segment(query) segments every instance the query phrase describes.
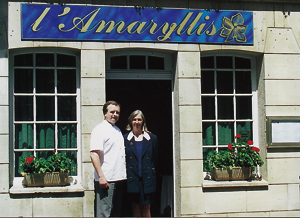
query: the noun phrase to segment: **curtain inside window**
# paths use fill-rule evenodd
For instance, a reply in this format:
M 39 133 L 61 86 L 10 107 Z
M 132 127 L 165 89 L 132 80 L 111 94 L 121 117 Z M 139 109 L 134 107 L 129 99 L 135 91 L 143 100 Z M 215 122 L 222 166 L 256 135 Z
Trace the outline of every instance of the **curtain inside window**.
M 219 140 L 218 144 L 221 145 L 226 145 L 230 144 L 233 140 L 234 130 L 234 123 L 232 122 L 219 122 L 218 125 L 218 140 Z
M 253 140 L 252 131 L 252 122 L 237 122 L 237 134 L 240 134 L 242 136 L 242 140 L 245 141 L 249 140 Z
M 54 124 L 36 124 L 36 129 L 37 134 L 36 145 L 38 149 L 44 149 L 42 148 L 53 149 L 54 151 L 55 145 L 55 137 Z
M 58 124 L 58 148 L 76 148 L 77 146 L 77 133 L 76 128 L 77 130 L 76 124 Z
M 33 124 L 16 124 L 15 127 L 15 149 L 33 149 Z
M 58 147 L 59 149 L 63 148 L 65 149 L 72 148 L 76 148 L 77 146 L 77 124 L 58 124 Z M 77 151 L 62 151 L 66 156 L 72 160 L 71 167 L 75 171 L 71 171 L 70 174 L 71 175 L 77 175 Z
M 203 145 L 215 145 L 215 123 L 207 123 L 203 122 Z

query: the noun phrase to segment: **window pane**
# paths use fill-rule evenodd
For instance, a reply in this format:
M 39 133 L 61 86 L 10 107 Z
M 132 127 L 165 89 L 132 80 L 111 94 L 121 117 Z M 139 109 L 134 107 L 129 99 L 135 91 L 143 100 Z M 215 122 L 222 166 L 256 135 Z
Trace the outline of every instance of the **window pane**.
M 38 149 L 49 148 L 55 148 L 55 135 L 54 124 L 36 124 L 36 145 Z
M 15 124 L 15 149 L 33 149 L 33 124 Z
M 210 57 L 202 57 L 201 60 L 201 67 L 202 69 L 209 68 L 214 68 L 214 57 L 212 56 Z
M 37 69 L 36 72 L 36 92 L 39 93 L 54 93 L 54 70 L 52 69 Z
M 209 97 L 203 96 L 202 99 L 202 119 L 204 120 L 215 119 L 215 98 L 213 97 Z
M 234 118 L 233 101 L 233 97 L 227 96 L 219 96 L 217 97 L 218 103 L 218 119 L 232 119 Z
M 207 172 L 211 171 L 207 162 L 207 156 L 209 152 L 215 150 L 215 148 L 203 148 L 203 168 L 204 172 Z
M 36 113 L 36 120 L 39 121 L 54 121 L 55 117 L 54 102 L 54 96 L 37 96 L 36 99 L 36 108 L 37 106 Z
M 127 69 L 127 56 L 113 56 L 115 57 L 111 57 L 110 62 L 110 69 Z
M 15 96 L 15 121 L 33 121 L 33 97 L 31 96 Z
M 22 157 L 27 157 L 34 154 L 32 153 L 34 152 L 28 151 L 24 151 L 26 152 L 15 152 L 15 175 L 16 177 L 20 177 L 22 176 L 21 173 L 21 169 L 20 165 Z
M 33 71 L 30 69 L 15 69 L 14 80 L 14 92 L 17 93 L 33 93 Z
M 235 75 L 236 87 L 236 93 L 252 93 L 251 82 L 251 71 L 247 71 L 243 72 L 241 71 L 237 71 Z
M 19 55 L 15 55 L 14 58 L 14 66 L 33 66 L 33 54 L 23 54 Z
M 232 122 L 219 122 L 218 125 L 218 135 L 219 145 L 227 145 L 233 142 L 234 136 L 234 123 Z
M 57 89 L 58 93 L 76 93 L 76 70 L 74 69 L 67 70 L 63 69 L 65 70 L 58 70 L 57 73 Z
M 77 124 L 58 124 L 58 148 L 76 148 L 77 146 Z
M 37 53 L 36 56 L 36 66 L 54 66 L 54 54 L 41 53 Z
M 238 96 L 240 97 L 236 97 L 236 118 L 239 119 L 252 119 L 252 97 L 250 96 Z
M 216 58 L 216 62 L 217 68 L 225 68 L 229 69 L 233 68 L 232 59 L 232 57 L 230 56 L 217 56 Z
M 71 55 L 59 54 L 57 54 L 57 66 L 60 67 L 75 67 L 76 65 L 76 57 Z
M 146 56 L 135 55 L 131 55 L 130 58 L 130 69 L 146 69 Z
M 72 171 L 71 170 L 70 175 L 77 175 L 77 151 L 59 151 L 59 153 L 61 153 L 65 155 L 66 157 L 70 158 L 72 162 L 71 163 L 71 168 L 74 168 L 74 171 Z
M 203 122 L 203 143 L 204 147 L 206 145 L 214 145 L 216 144 L 215 133 L 216 135 L 215 128 L 215 123 L 207 122 Z
M 202 71 L 201 74 L 201 92 L 206 94 L 208 93 L 213 94 L 215 92 L 214 83 L 214 72 L 212 71 Z
M 36 157 L 39 158 L 46 159 L 54 154 L 54 148 L 53 151 L 37 151 L 36 153 Z
M 148 56 L 148 69 L 159 69 L 164 70 L 164 58 L 160 57 L 150 56 Z
M 232 94 L 233 92 L 233 72 L 229 71 L 217 71 L 217 93 L 220 94 Z
M 76 121 L 76 96 L 62 96 L 58 97 L 58 120 L 61 121 Z
M 251 69 L 251 60 L 246 58 L 236 57 L 235 58 L 235 68 L 238 69 Z
M 226 143 L 227 146 L 225 147 L 220 147 L 219 146 L 218 151 L 227 151 L 228 149 L 228 143 L 227 145 Z
M 253 140 L 252 131 L 252 122 L 237 122 L 237 134 L 240 134 L 242 136 L 242 140 L 244 141 Z

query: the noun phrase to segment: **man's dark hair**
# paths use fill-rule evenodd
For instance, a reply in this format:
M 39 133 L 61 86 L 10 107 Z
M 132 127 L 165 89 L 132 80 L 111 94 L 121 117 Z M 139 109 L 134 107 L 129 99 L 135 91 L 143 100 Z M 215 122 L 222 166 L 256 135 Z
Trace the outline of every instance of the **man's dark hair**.
M 114 101 L 107 101 L 103 106 L 103 114 L 105 115 L 107 112 L 108 111 L 107 108 L 109 105 L 114 105 L 119 107 L 120 108 L 121 108 L 120 104 L 118 102 Z

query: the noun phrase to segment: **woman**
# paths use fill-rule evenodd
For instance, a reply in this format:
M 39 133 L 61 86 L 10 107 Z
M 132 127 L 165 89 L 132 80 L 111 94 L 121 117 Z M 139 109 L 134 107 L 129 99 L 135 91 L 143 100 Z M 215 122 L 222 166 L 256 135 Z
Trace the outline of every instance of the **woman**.
M 157 138 L 154 134 L 147 132 L 146 120 L 143 114 L 140 110 L 135 110 L 137 111 L 132 112 L 128 119 L 129 123 L 126 129 L 131 132 L 129 132 L 124 135 L 126 156 L 127 180 L 127 190 L 130 202 L 132 206 L 133 216 L 136 217 L 151 217 L 150 209 L 150 205 L 153 200 L 156 189 L 156 172 L 155 168 L 157 161 L 158 151 L 158 147 Z

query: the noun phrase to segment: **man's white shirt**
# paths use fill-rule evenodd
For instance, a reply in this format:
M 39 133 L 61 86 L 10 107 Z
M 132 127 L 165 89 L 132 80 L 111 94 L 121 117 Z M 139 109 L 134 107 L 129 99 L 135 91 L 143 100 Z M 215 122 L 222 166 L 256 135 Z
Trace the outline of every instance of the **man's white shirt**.
M 93 130 L 91 134 L 90 147 L 90 151 L 97 151 L 101 161 L 102 170 L 108 182 L 122 180 L 126 179 L 126 168 L 125 157 L 124 140 L 121 132 L 119 128 L 110 124 L 110 123 L 105 120 L 97 125 Z M 99 181 L 98 175 L 95 169 L 94 176 L 95 174 L 95 180 Z

